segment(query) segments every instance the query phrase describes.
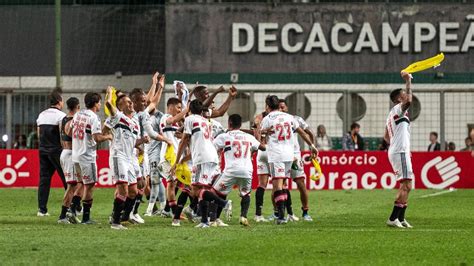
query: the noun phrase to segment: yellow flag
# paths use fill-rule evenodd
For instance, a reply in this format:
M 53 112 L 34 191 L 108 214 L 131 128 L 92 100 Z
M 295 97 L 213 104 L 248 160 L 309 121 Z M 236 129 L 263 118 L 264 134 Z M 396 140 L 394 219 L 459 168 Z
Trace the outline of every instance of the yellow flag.
M 439 66 L 444 59 L 444 55 L 445 54 L 441 53 L 433 57 L 420 61 L 414 62 L 404 69 L 402 71 L 410 73 L 413 73 L 425 70 L 431 68 Z
M 112 88 L 112 105 L 116 107 L 116 99 L 117 101 L 116 89 L 114 88 Z M 104 112 L 107 117 L 111 115 L 110 112 L 110 111 L 107 106 L 108 105 L 104 105 Z
M 186 185 L 190 185 L 191 183 L 191 176 L 192 174 L 187 163 L 181 163 L 176 166 L 176 178 L 182 183 Z
M 176 154 L 175 154 L 173 145 L 167 145 L 167 149 L 165 155 L 165 160 L 169 162 L 171 164 L 169 165 L 174 165 L 176 162 Z
M 311 175 L 310 178 L 311 179 L 315 181 L 319 180 L 320 179 L 322 175 L 322 171 L 319 163 L 314 157 L 312 160 L 313 165 L 315 168 L 317 172 L 317 175 Z

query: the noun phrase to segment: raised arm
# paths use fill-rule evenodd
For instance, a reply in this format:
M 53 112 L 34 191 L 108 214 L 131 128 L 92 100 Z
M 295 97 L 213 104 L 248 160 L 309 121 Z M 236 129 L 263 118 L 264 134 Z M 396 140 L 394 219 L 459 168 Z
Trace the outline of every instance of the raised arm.
M 216 96 L 220 93 L 225 91 L 225 88 L 222 86 L 220 86 L 217 90 L 212 93 L 203 103 L 203 106 L 208 108 L 213 102 Z
M 411 81 L 412 77 L 411 74 L 402 71 L 401 74 L 402 78 L 405 80 L 406 90 L 405 89 L 406 95 L 407 97 L 403 100 L 402 105 L 401 107 L 403 112 L 407 110 L 410 106 L 412 102 L 412 94 Z
M 159 72 L 155 72 L 155 73 L 152 77 L 152 83 L 148 92 L 146 96 L 146 98 L 147 102 L 152 100 L 150 99 L 155 95 L 158 82 L 158 80 Z
M 227 111 L 233 99 L 236 97 L 237 93 L 237 89 L 232 85 L 230 89 L 229 90 L 229 94 L 225 102 L 218 108 L 212 111 L 211 118 L 214 118 L 223 116 Z

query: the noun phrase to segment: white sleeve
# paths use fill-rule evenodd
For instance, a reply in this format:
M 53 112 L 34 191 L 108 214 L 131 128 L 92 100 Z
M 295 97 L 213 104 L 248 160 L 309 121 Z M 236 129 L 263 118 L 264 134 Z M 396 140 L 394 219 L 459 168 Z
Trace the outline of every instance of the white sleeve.
M 97 115 L 96 115 L 91 118 L 91 131 L 92 135 L 97 134 L 102 132 L 101 129 L 101 124 L 99 119 Z
M 192 134 L 192 127 L 193 121 L 192 117 L 188 117 L 185 119 L 184 126 L 184 133 L 190 135 Z
M 225 144 L 225 135 L 221 135 L 223 134 L 220 135 L 216 138 L 215 138 L 213 142 L 217 150 L 224 148 Z
M 250 136 L 251 146 L 251 150 L 254 150 L 252 151 L 258 150 L 259 145 L 260 147 L 260 142 L 255 138 L 256 137 Z
M 265 129 L 264 130 L 269 128 L 270 127 L 269 123 L 269 119 L 266 117 L 262 120 L 261 125 L 261 129 Z

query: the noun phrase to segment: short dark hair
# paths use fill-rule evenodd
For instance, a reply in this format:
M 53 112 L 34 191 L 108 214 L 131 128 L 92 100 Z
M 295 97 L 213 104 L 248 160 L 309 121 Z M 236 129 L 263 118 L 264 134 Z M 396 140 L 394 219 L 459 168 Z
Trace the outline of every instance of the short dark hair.
M 130 93 L 129 95 L 133 102 L 139 95 L 142 95 L 146 93 L 140 88 L 134 88 Z
M 126 98 L 124 97 L 129 97 L 127 94 L 123 93 L 119 95 L 116 100 L 115 104 L 118 110 L 119 109 L 120 111 L 119 105 L 122 99 Z
M 431 134 L 429 135 L 432 135 L 436 137 L 437 139 L 438 137 L 438 133 L 433 131 L 429 133 Z
M 393 103 L 396 103 L 397 98 L 398 98 L 401 93 L 403 89 L 399 88 L 394 90 L 390 93 L 390 98 Z
M 66 102 L 67 108 L 67 109 L 71 111 L 75 109 L 79 104 L 80 103 L 78 98 L 74 97 L 69 98 Z
M 360 125 L 358 123 L 354 122 L 353 124 L 352 122 L 350 129 L 351 127 L 351 131 L 352 130 L 356 128 L 360 128 Z
M 275 95 L 268 95 L 265 100 L 266 105 L 272 110 L 275 110 L 279 108 L 279 98 Z
M 181 102 L 178 98 L 174 97 L 170 98 L 169 98 L 167 102 L 167 107 L 169 107 L 171 105 L 176 105 L 181 103 Z
M 84 98 L 85 106 L 89 109 L 95 107 L 93 106 L 99 102 L 100 102 L 101 98 L 100 94 L 99 94 L 95 92 L 87 92 Z
M 201 85 L 197 85 L 194 89 L 194 93 L 201 93 L 205 88 L 206 90 L 207 86 Z
M 50 93 L 49 98 L 51 107 L 52 106 L 56 105 L 60 102 L 63 101 L 62 98 L 61 93 L 62 93 L 61 89 L 55 89 Z
M 279 103 L 285 103 L 286 106 L 287 104 L 286 99 L 280 98 L 279 101 Z
M 241 127 L 242 123 L 242 117 L 238 114 L 233 114 L 228 117 L 228 122 L 230 127 L 236 129 Z
M 191 101 L 190 106 L 190 112 L 193 114 L 202 114 L 203 110 L 203 105 L 201 101 L 197 99 Z

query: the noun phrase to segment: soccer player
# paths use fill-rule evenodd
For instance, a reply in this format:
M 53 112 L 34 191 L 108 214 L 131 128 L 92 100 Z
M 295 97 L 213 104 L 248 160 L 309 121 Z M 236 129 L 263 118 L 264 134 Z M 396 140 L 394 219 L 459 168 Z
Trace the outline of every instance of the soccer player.
M 150 176 L 149 181 L 150 189 L 150 193 L 148 205 L 145 216 L 152 216 L 160 212 L 156 211 L 161 211 L 165 208 L 166 194 L 166 190 L 162 181 L 162 177 L 159 172 L 158 165 L 160 161 L 160 156 L 163 142 L 151 139 L 147 149 L 148 156 L 149 160 L 150 170 Z M 150 124 L 152 127 L 153 131 L 158 132 L 160 131 L 160 124 L 161 118 L 164 114 L 160 110 L 155 109 L 150 117 Z M 156 206 L 157 199 L 160 204 L 159 210 Z
M 111 102 L 111 87 L 108 88 L 108 96 L 106 104 L 110 111 L 111 115 L 105 126 L 112 130 L 113 140 L 111 146 L 111 150 L 109 161 L 111 169 L 113 173 L 113 179 L 117 188 L 114 201 L 112 223 L 111 228 L 121 230 L 126 228 L 119 223 L 128 221 L 134 205 L 136 196 L 138 192 L 137 187 L 137 172 L 131 158 L 135 157 L 134 152 L 135 146 L 138 146 L 149 141 L 148 135 L 140 138 L 140 128 L 138 122 L 134 119 L 134 115 L 133 103 L 127 95 L 122 95 L 118 97 L 116 102 L 117 106 L 121 111 L 117 111 Z
M 218 157 L 217 152 L 212 141 L 212 130 L 209 121 L 202 116 L 203 106 L 201 101 L 196 99 L 190 102 L 190 109 L 191 115 L 185 118 L 183 136 L 178 149 L 177 156 L 177 162 L 182 163 L 181 158 L 185 151 L 186 147 L 190 147 L 193 166 L 192 187 L 192 195 L 199 198 L 199 207 L 201 211 L 201 223 L 195 227 L 201 228 L 205 228 L 209 227 L 208 219 L 209 203 L 214 200 L 218 206 L 225 207 L 225 210 L 228 210 L 228 201 L 225 201 L 209 190 L 212 181 L 220 172 L 218 162 Z M 171 170 L 171 175 L 174 175 L 176 170 L 176 163 Z
M 67 184 L 67 188 L 64 195 L 61 211 L 58 221 L 58 223 L 78 223 L 80 222 L 76 216 L 76 208 L 80 205 L 81 195 L 83 191 L 82 186 L 82 182 L 79 182 L 74 174 L 74 165 L 72 161 L 72 140 L 70 128 L 70 124 L 74 115 L 80 110 L 79 99 L 72 97 L 66 101 L 67 108 L 69 112 L 62 120 L 60 124 L 60 131 L 61 143 L 63 148 L 60 159 L 61 165 Z M 75 205 L 71 206 L 71 201 L 74 201 Z M 69 208 L 72 212 L 68 215 Z
M 286 204 L 287 194 L 283 189 L 284 180 L 290 177 L 291 173 L 291 167 L 295 159 L 294 154 L 294 142 L 296 137 L 294 134 L 295 131 L 299 133 L 303 131 L 291 115 L 279 111 L 279 99 L 276 95 L 271 95 L 266 98 L 266 110 L 268 114 L 262 121 L 261 126 L 263 132 L 270 132 L 267 136 L 267 148 L 268 160 L 270 168 L 270 174 L 272 178 L 274 200 L 278 210 L 278 218 L 276 221 L 277 225 L 286 223 L 284 216 L 284 211 Z M 317 150 L 315 146 L 311 145 L 311 141 L 306 135 L 302 135 L 303 139 L 311 146 L 312 156 L 317 157 Z
M 268 184 L 269 178 L 269 168 L 267 152 L 268 151 L 258 150 L 256 159 L 257 169 L 257 174 L 259 183 L 255 194 L 256 210 L 254 218 L 256 222 L 268 222 L 268 220 L 262 216 L 262 211 L 264 200 L 264 194 Z M 261 126 L 261 122 L 268 113 L 265 111 L 255 117 L 254 122 L 254 128 L 258 130 Z M 266 134 L 261 131 L 261 143 L 266 144 Z
M 303 163 L 301 155 L 300 146 L 297 138 L 295 138 L 294 146 L 294 150 L 295 160 L 292 166 L 291 177 L 297 185 L 297 187 L 300 193 L 300 198 L 302 205 L 301 210 L 302 208 L 303 215 L 302 216 L 304 221 L 313 221 L 311 216 L 308 214 L 309 206 L 309 201 L 308 192 L 305 185 L 306 175 L 304 171 Z M 307 135 L 312 144 L 309 144 L 314 146 L 314 134 L 304 119 L 300 116 L 294 115 L 293 117 L 297 122 L 301 130 L 297 131 L 300 136 L 304 134 Z M 288 217 L 290 221 L 299 221 L 298 217 L 293 214 L 291 203 L 291 198 L 290 191 L 286 189 L 288 196 L 287 205 Z M 286 102 L 284 99 L 280 99 L 279 102 L 280 111 L 288 113 L 288 107 Z
M 237 89 L 232 85 L 229 90 L 229 94 L 227 98 L 224 102 L 218 109 L 213 106 L 213 99 L 220 93 L 225 91 L 223 86 L 219 87 L 211 96 L 209 96 L 208 87 L 201 85 L 197 85 L 193 91 L 193 93 L 197 99 L 203 103 L 203 110 L 209 108 L 209 118 L 215 118 L 223 116 L 227 111 L 231 103 L 235 98 L 237 94 Z
M 412 226 L 405 220 L 405 213 L 407 206 L 408 196 L 412 186 L 412 181 L 414 177 L 412 167 L 410 149 L 410 120 L 408 116 L 408 109 L 412 102 L 412 96 L 411 81 L 412 77 L 409 73 L 401 71 L 401 76 L 405 81 L 406 90 L 396 89 L 390 93 L 390 99 L 395 105 L 391 110 L 387 118 L 384 137 L 385 141 L 390 144 L 388 152 L 389 160 L 400 184 L 395 200 L 393 210 L 387 222 L 387 226 L 402 228 L 411 228 Z
M 238 185 L 241 199 L 241 212 L 239 220 L 242 225 L 249 226 L 247 215 L 250 204 L 250 197 L 252 182 L 253 165 L 252 160 L 252 152 L 258 149 L 265 150 L 265 146 L 261 144 L 254 136 L 240 131 L 242 120 L 241 116 L 237 114 L 229 115 L 228 122 L 228 132 L 221 134 L 214 140 L 214 144 L 218 150 L 224 153 L 225 167 L 223 173 L 215 182 L 213 186 L 214 191 L 220 196 L 225 199 L 232 189 L 234 185 Z M 220 209 L 218 209 L 216 215 L 217 219 L 220 214 Z M 215 224 L 219 223 L 216 220 Z
M 173 97 L 168 99 L 167 104 L 167 113 L 163 115 L 160 121 L 160 133 L 171 141 L 171 146 L 164 142 L 161 148 L 160 159 L 158 167 L 160 173 L 167 181 L 166 195 L 174 217 L 172 222 L 172 226 L 180 226 L 180 215 L 185 203 L 188 198 L 180 197 L 180 201 L 176 201 L 175 191 L 177 183 L 176 177 L 170 173 L 171 168 L 172 166 L 170 161 L 166 157 L 167 150 L 169 146 L 172 147 L 174 155 L 178 152 L 179 141 L 175 134 L 179 127 L 179 123 L 185 116 L 187 112 L 187 107 L 182 108 L 181 100 Z
M 100 110 L 101 104 L 101 97 L 98 93 L 88 92 L 84 98 L 85 105 L 87 109 L 82 109 L 74 115 L 71 125 L 72 135 L 72 160 L 74 163 L 74 171 L 78 180 L 83 182 L 84 188 L 84 193 L 82 198 L 83 206 L 83 218 L 81 223 L 86 224 L 94 224 L 95 222 L 90 219 L 90 211 L 93 201 L 93 190 L 94 186 L 97 181 L 96 149 L 97 143 L 113 139 L 110 134 L 102 134 L 100 120 L 96 113 Z
M 156 107 L 160 100 L 164 86 L 164 76 L 156 72 L 152 78 L 152 84 L 147 94 L 142 89 L 136 88 L 131 91 L 130 95 L 135 111 L 135 117 L 139 123 L 142 135 L 140 137 L 147 135 L 151 138 L 160 141 L 166 141 L 163 137 L 153 130 L 150 123 L 150 114 Z M 147 152 L 144 145 L 139 145 L 137 151 L 138 155 L 132 159 L 136 169 L 138 167 L 140 172 L 137 179 L 138 194 L 136 198 L 131 219 L 139 223 L 144 223 L 144 220 L 140 216 L 138 212 L 139 206 L 142 200 L 146 183 L 145 175 L 149 174 Z M 138 156 L 143 156 L 143 159 L 139 161 Z M 147 163 L 144 166 L 143 162 Z M 148 101 L 150 104 L 147 105 Z

